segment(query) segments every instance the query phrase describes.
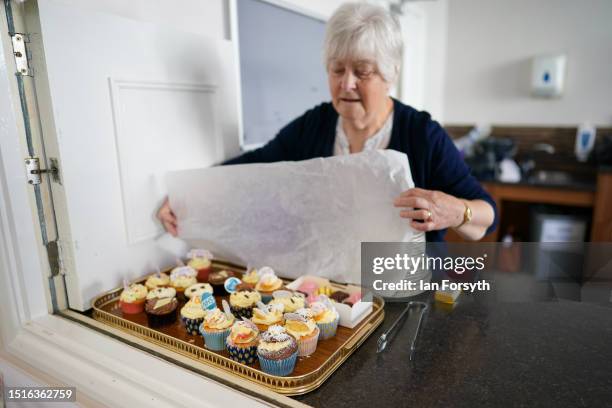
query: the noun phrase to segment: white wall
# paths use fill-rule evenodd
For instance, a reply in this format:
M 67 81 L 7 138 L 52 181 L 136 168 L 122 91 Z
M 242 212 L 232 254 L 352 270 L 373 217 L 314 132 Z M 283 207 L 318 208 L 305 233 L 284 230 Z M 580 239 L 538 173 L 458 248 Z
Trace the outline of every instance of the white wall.
M 444 101 L 445 123 L 464 123 L 485 122 L 501 124 L 573 125 L 586 121 L 599 125 L 612 125 L 612 0 L 463 0 L 449 2 L 447 67 Z M 538 99 L 529 96 L 528 84 L 530 68 L 529 59 L 536 55 L 561 52 L 567 54 L 567 77 L 565 94 L 559 99 Z

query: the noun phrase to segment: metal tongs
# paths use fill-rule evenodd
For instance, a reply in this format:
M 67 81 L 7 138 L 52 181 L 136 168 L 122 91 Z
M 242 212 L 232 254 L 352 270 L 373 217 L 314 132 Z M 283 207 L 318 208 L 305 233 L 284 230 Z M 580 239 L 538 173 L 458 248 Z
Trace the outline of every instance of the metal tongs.
M 406 307 L 400 315 L 392 324 L 381 336 L 378 340 L 377 345 L 377 353 L 384 351 L 390 341 L 389 336 L 395 329 L 400 321 L 402 321 L 404 317 L 409 310 L 414 307 L 418 307 L 421 311 L 418 322 L 416 330 L 411 343 L 410 350 L 410 360 L 413 360 L 416 348 L 416 343 L 420 330 L 423 318 L 424 315 L 428 308 L 428 304 L 424 302 L 420 301 L 410 301 Z

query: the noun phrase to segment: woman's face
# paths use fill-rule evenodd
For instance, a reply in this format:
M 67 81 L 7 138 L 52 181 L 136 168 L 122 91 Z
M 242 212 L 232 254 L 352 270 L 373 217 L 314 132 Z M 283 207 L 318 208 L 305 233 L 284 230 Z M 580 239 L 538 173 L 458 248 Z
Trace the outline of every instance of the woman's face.
M 375 62 L 367 60 L 332 60 L 328 67 L 328 79 L 333 106 L 343 119 L 360 122 L 365 125 L 376 120 L 378 115 L 386 108 L 389 89 L 389 85 L 378 72 Z

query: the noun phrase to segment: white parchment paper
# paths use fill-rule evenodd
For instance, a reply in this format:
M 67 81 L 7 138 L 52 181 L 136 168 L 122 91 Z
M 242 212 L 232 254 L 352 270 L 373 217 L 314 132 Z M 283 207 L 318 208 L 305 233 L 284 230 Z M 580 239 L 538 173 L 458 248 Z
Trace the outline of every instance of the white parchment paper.
M 403 191 L 414 186 L 406 155 L 392 150 L 375 150 L 352 155 L 313 159 L 305 161 L 226 166 L 173 172 L 168 175 L 169 200 L 178 220 L 179 236 L 192 246 L 211 250 L 216 257 L 257 267 L 266 265 L 275 269 L 280 276 L 295 278 L 305 274 L 321 276 L 340 282 L 360 283 L 360 245 L 362 241 L 400 241 L 425 242 L 425 235 L 411 228 L 406 220 L 399 217 L 399 209 L 393 206 L 393 200 Z

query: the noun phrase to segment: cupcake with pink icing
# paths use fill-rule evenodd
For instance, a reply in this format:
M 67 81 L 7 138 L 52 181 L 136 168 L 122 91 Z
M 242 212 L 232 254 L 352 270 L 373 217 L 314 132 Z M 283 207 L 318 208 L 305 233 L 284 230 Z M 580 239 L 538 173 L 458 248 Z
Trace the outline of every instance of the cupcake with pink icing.
M 298 352 L 297 340 L 282 327 L 277 325 L 271 325 L 268 330 L 261 334 L 261 338 L 257 348 L 257 352 L 261 369 L 266 373 L 277 376 L 288 376 L 293 372 L 297 360 Z

